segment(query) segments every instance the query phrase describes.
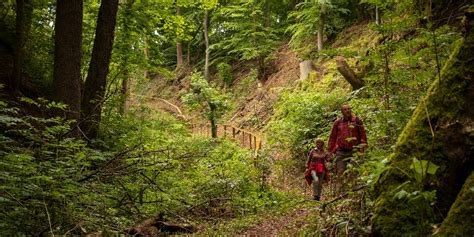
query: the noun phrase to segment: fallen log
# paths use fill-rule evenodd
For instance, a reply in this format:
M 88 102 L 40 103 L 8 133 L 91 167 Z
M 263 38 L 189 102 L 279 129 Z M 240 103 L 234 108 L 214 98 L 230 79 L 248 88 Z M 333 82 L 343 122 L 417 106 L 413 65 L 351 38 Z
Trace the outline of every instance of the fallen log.
M 350 68 L 346 61 L 344 57 L 340 56 L 336 58 L 336 63 L 337 69 L 342 75 L 351 85 L 353 89 L 353 90 L 357 90 L 361 88 L 365 85 L 364 81 Z

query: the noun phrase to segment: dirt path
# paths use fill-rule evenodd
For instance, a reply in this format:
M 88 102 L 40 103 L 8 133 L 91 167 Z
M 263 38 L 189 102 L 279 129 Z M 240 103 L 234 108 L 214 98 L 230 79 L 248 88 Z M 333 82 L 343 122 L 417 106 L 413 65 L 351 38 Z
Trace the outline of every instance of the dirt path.
M 303 229 L 310 224 L 306 219 L 313 211 L 314 213 L 314 208 L 308 207 L 302 207 L 300 208 L 296 208 L 284 215 L 280 216 L 276 216 L 266 219 L 262 222 L 240 234 L 238 236 L 254 237 L 259 236 L 279 236 L 277 235 L 292 236 L 297 235 L 299 230 Z M 315 203 L 316 206 L 320 204 Z
M 316 201 L 312 200 L 310 195 L 311 189 L 301 193 L 301 196 L 304 197 L 304 201 L 297 203 L 293 208 L 293 209 L 281 215 L 274 215 L 263 220 L 254 226 L 239 234 L 237 236 L 253 237 L 262 236 L 297 236 L 303 234 L 305 229 L 310 229 L 313 221 L 320 215 L 321 208 L 321 204 L 329 202 L 335 198 L 334 187 L 333 183 L 325 183 L 325 189 L 323 193 L 324 194 L 321 201 Z M 309 185 L 306 189 L 310 189 Z

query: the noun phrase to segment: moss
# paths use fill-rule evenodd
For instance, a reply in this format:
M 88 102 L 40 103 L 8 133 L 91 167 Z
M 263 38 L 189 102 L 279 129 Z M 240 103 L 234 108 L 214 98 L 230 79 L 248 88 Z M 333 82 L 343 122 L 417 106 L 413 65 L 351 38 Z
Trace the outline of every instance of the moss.
M 457 197 L 448 214 L 442 224 L 438 235 L 443 236 L 474 236 L 474 226 L 472 223 L 474 216 L 474 173 L 473 171 L 466 181 L 461 191 Z
M 471 33 L 465 39 L 457 42 L 456 48 L 441 73 L 441 81 L 438 77 L 430 88 L 426 97 L 420 102 L 410 120 L 399 137 L 394 153 L 390 157 L 389 167 L 380 175 L 375 187 L 375 192 L 377 196 L 376 205 L 373 217 L 373 227 L 374 235 L 388 236 L 393 235 L 422 236 L 431 232 L 430 223 L 442 222 L 460 189 L 462 184 L 472 170 L 473 162 L 467 157 L 471 157 L 473 138 L 472 134 L 463 133 L 463 128 L 472 121 L 472 110 L 469 102 L 473 100 L 473 78 L 474 38 Z M 416 183 L 411 174 L 410 166 L 414 157 L 420 160 L 429 160 L 440 167 L 436 177 L 428 177 L 428 182 L 422 184 Z M 433 206 L 428 202 L 422 199 L 414 202 L 403 198 L 395 200 L 394 195 L 399 191 L 401 184 L 406 192 L 436 190 L 438 214 L 434 214 Z M 435 138 L 433 143 L 432 129 L 435 134 Z M 427 110 L 429 115 L 428 121 Z
M 429 222 L 424 218 L 420 218 L 419 211 L 418 203 L 410 202 L 406 199 L 401 200 L 393 198 L 390 198 L 382 201 L 378 200 L 374 206 L 379 210 L 379 216 L 378 221 L 389 224 L 382 226 L 381 231 L 377 232 L 382 236 L 426 236 L 429 232 Z M 393 212 L 393 209 L 397 209 L 397 212 Z M 411 225 L 403 224 L 405 223 L 412 223 Z M 396 225 L 391 223 L 400 223 Z

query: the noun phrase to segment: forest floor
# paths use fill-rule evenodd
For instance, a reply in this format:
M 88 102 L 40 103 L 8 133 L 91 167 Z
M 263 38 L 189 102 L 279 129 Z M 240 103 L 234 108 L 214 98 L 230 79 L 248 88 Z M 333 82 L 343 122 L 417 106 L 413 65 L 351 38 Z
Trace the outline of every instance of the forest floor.
M 295 235 L 302 229 L 309 226 L 311 224 L 307 219 L 310 214 L 313 214 L 314 208 L 306 206 L 302 207 L 297 207 L 293 209 L 289 212 L 283 215 L 270 217 L 266 219 L 254 226 L 250 228 L 238 236 L 264 236 Z M 316 201 L 311 205 L 320 205 Z
M 283 89 L 294 87 L 299 80 L 299 60 L 297 54 L 286 45 L 282 45 L 275 55 L 275 59 L 272 63 L 272 71 L 266 80 L 250 83 L 246 81 L 251 73 L 247 64 L 233 65 L 233 92 L 237 97 L 235 106 L 225 119 L 227 123 L 253 131 L 264 131 L 266 125 L 273 115 L 273 106 L 278 100 Z M 325 214 L 321 212 L 321 206 L 335 198 L 331 183 L 326 183 L 322 201 L 315 201 L 311 199 L 311 186 L 304 187 L 302 179 L 298 176 L 296 183 L 286 182 L 284 189 L 300 190 L 295 200 L 287 204 L 284 210 L 258 214 L 252 217 L 246 217 L 239 221 L 244 223 L 231 222 L 205 229 L 198 230 L 195 234 L 199 236 L 203 235 L 220 233 L 229 234 L 233 236 L 294 236 L 304 234 L 306 230 L 310 230 L 324 222 Z M 178 91 L 168 91 L 170 87 L 165 86 L 160 80 L 156 80 L 156 84 L 150 86 L 150 99 L 147 104 L 155 109 L 168 111 L 176 116 L 180 114 L 175 107 L 182 107 L 180 100 L 176 95 L 183 94 Z M 353 27 L 349 28 L 344 36 L 334 42 L 334 47 L 342 47 L 347 45 L 360 35 L 355 34 L 368 23 L 364 22 Z M 318 78 L 320 78 L 329 72 L 327 62 L 318 62 L 321 64 L 315 65 Z M 161 99 L 157 100 L 154 95 L 162 95 L 175 106 L 171 106 Z M 340 78 L 338 86 L 348 86 L 344 79 Z M 288 159 L 282 154 L 274 154 L 276 159 Z M 190 119 L 194 115 L 186 113 L 185 118 Z M 184 83 L 179 88 L 187 88 Z
M 331 183 L 325 183 L 326 192 L 323 191 L 323 196 L 321 201 L 316 201 L 311 199 L 311 191 L 308 185 L 306 194 L 302 192 L 295 197 L 296 200 L 289 201 L 282 210 L 270 210 L 267 212 L 245 217 L 241 220 L 237 220 L 222 224 L 218 226 L 210 227 L 206 230 L 201 230 L 193 234 L 198 236 L 213 235 L 224 235 L 252 237 L 263 236 L 299 236 L 324 234 L 332 231 L 324 228 L 327 219 L 331 214 L 333 210 L 329 209 L 324 210 L 323 206 L 335 200 Z
M 208 226 L 192 234 L 197 236 L 220 235 L 255 237 L 260 236 L 294 236 L 323 234 L 331 230 L 323 229 L 328 218 L 334 210 L 330 209 L 324 209 L 324 206 L 329 204 L 338 206 L 338 203 L 333 203 L 337 195 L 334 192 L 334 183 L 330 182 L 325 184 L 321 201 L 316 201 L 312 199 L 312 191 L 310 185 L 302 189 L 298 185 L 292 188 L 293 198 L 285 203 L 280 209 L 271 209 L 263 213 L 259 213 L 251 216 L 245 216 L 228 222 L 224 222 L 215 226 Z

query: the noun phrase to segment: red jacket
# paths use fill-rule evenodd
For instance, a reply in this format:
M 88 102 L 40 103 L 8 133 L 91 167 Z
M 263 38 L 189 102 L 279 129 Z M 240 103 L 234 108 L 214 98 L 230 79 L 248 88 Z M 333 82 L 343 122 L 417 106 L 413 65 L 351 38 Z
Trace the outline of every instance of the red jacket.
M 335 121 L 333 125 L 328 144 L 328 151 L 332 153 L 339 149 L 344 150 L 352 150 L 354 146 L 364 143 L 367 144 L 367 139 L 365 129 L 361 120 L 356 116 L 352 115 L 350 121 L 343 118 L 340 118 Z
M 325 163 L 328 159 L 328 155 L 325 151 L 323 156 L 319 158 L 314 157 L 312 153 L 316 151 L 315 150 L 311 150 L 308 154 L 308 169 L 306 170 L 305 177 L 306 180 L 309 185 L 311 184 L 313 179 L 312 180 L 311 171 L 315 170 L 317 175 L 318 175 L 324 172 L 324 178 L 325 181 L 329 181 L 329 177 L 328 172 L 325 172 L 326 170 Z M 316 159 L 312 160 L 313 156 L 314 158 Z

